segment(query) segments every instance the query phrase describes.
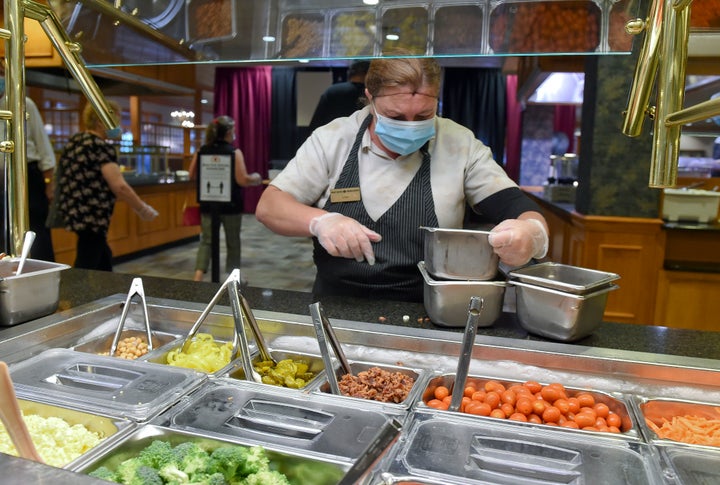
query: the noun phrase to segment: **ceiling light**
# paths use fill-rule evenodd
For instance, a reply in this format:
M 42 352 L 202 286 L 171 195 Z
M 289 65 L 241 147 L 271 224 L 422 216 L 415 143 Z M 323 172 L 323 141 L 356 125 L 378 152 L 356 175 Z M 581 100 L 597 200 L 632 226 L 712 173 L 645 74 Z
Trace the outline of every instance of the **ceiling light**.
M 379 0 L 363 0 L 363 4 L 368 5 L 377 5 L 379 2 Z
M 387 34 L 385 38 L 388 40 L 392 41 L 396 41 L 399 40 L 399 35 L 395 34 Z
M 275 37 L 270 35 L 265 35 L 267 36 L 263 36 L 262 39 L 265 42 L 273 42 L 277 39 Z

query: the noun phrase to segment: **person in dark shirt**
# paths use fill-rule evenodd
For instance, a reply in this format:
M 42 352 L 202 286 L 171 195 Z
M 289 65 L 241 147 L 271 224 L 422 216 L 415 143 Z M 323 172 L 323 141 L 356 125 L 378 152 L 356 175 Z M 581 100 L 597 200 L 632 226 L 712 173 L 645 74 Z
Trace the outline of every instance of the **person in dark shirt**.
M 348 116 L 357 110 L 362 108 L 363 104 L 360 100 L 364 95 L 365 86 L 364 82 L 369 66 L 369 61 L 356 61 L 348 68 L 348 81 L 334 84 L 327 89 L 321 96 L 310 123 L 309 127 L 311 131 L 330 122 L 334 119 L 341 117 Z

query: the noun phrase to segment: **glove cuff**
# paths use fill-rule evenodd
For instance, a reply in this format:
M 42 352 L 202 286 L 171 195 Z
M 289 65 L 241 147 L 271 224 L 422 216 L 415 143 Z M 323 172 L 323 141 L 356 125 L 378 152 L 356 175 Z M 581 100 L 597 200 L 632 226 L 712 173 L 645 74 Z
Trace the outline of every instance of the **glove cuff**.
M 329 218 L 336 216 L 341 216 L 341 214 L 334 212 L 327 212 L 320 216 L 315 217 L 310 221 L 309 228 L 310 233 L 314 236 L 318 237 L 317 231 L 317 227 L 320 223 L 322 221 Z

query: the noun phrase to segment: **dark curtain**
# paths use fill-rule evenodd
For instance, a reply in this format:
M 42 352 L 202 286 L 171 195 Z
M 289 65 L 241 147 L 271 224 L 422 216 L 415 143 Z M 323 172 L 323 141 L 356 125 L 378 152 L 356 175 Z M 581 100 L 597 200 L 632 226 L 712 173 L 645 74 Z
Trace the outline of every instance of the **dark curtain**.
M 237 146 L 243 152 L 248 173 L 257 172 L 266 177 L 268 172 L 270 156 L 271 98 L 271 67 L 252 67 L 248 68 L 216 68 L 214 97 L 215 101 L 214 112 L 216 116 L 225 115 L 232 117 L 236 123 Z M 253 214 L 262 192 L 262 187 L 246 187 L 244 191 L 244 212 Z
M 271 148 L 270 155 L 275 165 L 282 165 L 294 156 L 296 150 L 298 134 L 296 123 L 296 96 L 295 69 L 284 67 L 273 67 L 272 72 L 272 95 Z
M 495 160 L 502 165 L 504 158 L 506 122 L 506 79 L 500 69 L 480 68 L 446 68 L 444 74 L 442 105 L 443 116 L 463 125 L 474 132 L 476 137 L 491 148 Z
M 574 152 L 575 149 L 574 144 L 574 135 L 576 120 L 576 105 L 556 105 L 555 110 L 553 127 L 553 131 L 565 134 L 567 136 L 568 146 L 566 151 L 570 152 Z
M 506 80 L 507 91 L 506 100 L 507 104 L 506 145 L 505 169 L 507 174 L 518 184 L 520 177 L 522 134 L 522 106 L 517 99 L 517 75 L 507 75 Z

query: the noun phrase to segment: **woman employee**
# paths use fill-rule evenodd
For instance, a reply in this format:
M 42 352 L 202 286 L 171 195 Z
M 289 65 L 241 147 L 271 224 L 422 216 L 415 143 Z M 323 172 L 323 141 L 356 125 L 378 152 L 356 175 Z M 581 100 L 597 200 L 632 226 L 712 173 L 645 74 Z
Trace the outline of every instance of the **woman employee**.
M 287 166 L 264 191 L 256 210 L 256 218 L 274 232 L 289 236 L 314 236 L 314 259 L 317 269 L 314 293 L 318 295 L 340 295 L 415 301 L 423 301 L 423 281 L 416 264 L 423 258 L 423 234 L 419 227 L 461 228 L 466 204 L 496 223 L 489 240 L 502 262 L 512 266 L 524 265 L 532 258 L 543 258 L 547 250 L 547 225 L 538 207 L 517 186 L 493 159 L 490 149 L 475 138 L 471 131 L 436 114 L 440 87 L 440 67 L 434 59 L 404 58 L 373 59 L 366 80 L 367 106 L 348 117 L 339 118 L 314 131 Z

